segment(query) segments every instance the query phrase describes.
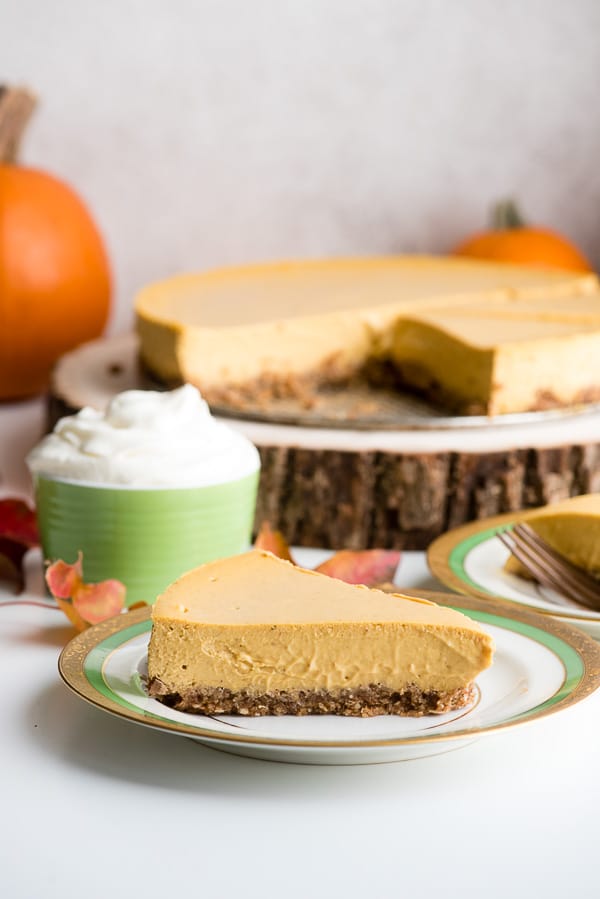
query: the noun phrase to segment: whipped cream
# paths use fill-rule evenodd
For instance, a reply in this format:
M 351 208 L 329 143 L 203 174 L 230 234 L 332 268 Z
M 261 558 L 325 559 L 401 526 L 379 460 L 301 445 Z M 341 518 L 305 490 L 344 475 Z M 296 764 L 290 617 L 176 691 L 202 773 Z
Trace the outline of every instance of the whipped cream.
M 27 463 L 32 474 L 76 482 L 109 486 L 178 488 L 207 486 L 239 479 L 256 471 L 260 464 L 258 452 L 247 438 L 215 419 L 197 389 L 189 384 L 175 390 L 164 392 L 130 390 L 115 396 L 104 413 L 87 406 L 75 415 L 60 419 L 51 434 L 44 438 L 28 455 Z

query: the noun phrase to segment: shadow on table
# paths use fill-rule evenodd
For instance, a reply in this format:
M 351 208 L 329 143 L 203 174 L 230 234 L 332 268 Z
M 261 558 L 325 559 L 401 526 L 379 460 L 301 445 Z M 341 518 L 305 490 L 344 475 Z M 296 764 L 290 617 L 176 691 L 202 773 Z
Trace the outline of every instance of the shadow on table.
M 390 768 L 394 769 L 394 784 L 401 787 L 403 795 L 443 790 L 450 771 L 453 779 L 465 776 L 476 777 L 477 757 L 468 746 L 457 752 L 449 752 L 435 758 L 375 765 L 347 766 L 297 765 L 263 761 L 235 756 L 211 749 L 184 737 L 162 733 L 123 720 L 97 709 L 74 696 L 59 682 L 43 693 L 25 710 L 24 724 L 41 752 L 54 755 L 67 765 L 78 767 L 111 779 L 120 779 L 171 791 L 252 799 L 263 797 L 312 801 L 315 794 L 336 796 L 345 789 L 376 796 L 390 794 Z M 486 764 L 481 760 L 481 777 L 486 777 Z
M 41 626 L 33 628 L 28 632 L 20 635 L 18 639 L 25 645 L 54 647 L 61 649 L 75 636 L 76 632 L 72 625 L 65 623 L 63 624 L 64 616 L 60 615 L 61 619 L 53 624 L 53 626 Z

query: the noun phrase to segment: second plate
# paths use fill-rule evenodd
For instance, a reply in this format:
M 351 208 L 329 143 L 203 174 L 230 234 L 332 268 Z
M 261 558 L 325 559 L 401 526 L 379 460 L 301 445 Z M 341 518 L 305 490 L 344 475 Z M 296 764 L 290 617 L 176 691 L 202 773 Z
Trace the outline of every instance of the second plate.
M 505 571 L 504 566 L 510 552 L 498 538 L 497 533 L 512 526 L 516 521 L 516 516 L 512 513 L 475 522 L 453 529 L 433 542 L 427 552 L 428 565 L 435 577 L 445 585 L 461 593 L 482 598 L 500 597 L 520 606 L 557 619 L 578 627 L 596 639 L 600 641 L 600 612 L 587 611 L 550 589 Z

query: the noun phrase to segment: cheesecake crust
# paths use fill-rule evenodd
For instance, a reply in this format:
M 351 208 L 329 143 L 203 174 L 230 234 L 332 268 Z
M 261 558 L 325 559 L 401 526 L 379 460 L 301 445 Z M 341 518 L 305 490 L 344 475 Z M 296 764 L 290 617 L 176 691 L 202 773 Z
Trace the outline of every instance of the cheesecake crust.
M 172 690 L 157 677 L 152 677 L 148 684 L 148 694 L 171 708 L 190 713 L 208 715 L 222 714 L 252 717 L 271 715 L 330 715 L 364 717 L 391 715 L 418 717 L 434 714 L 441 714 L 464 708 L 475 701 L 476 691 L 473 684 L 446 692 L 423 690 L 414 684 L 408 684 L 401 690 L 394 690 L 382 684 L 371 684 L 354 688 L 253 692 L 244 690 L 234 691 L 221 687 L 197 687 L 181 692 Z
M 389 359 L 373 358 L 352 370 L 336 365 L 336 359 L 332 357 L 314 370 L 301 374 L 283 374 L 267 373 L 239 384 L 208 385 L 190 378 L 211 406 L 243 412 L 258 409 L 269 412 L 274 402 L 283 399 L 292 400 L 299 410 L 313 410 L 318 403 L 320 391 L 333 389 L 341 392 L 348 388 L 362 387 L 405 392 L 421 397 L 437 408 L 458 416 L 477 416 L 498 414 L 495 404 L 495 394 L 503 390 L 502 384 L 494 385 L 490 395 L 480 400 L 459 395 L 440 382 L 431 372 L 427 366 L 413 361 L 392 363 Z M 600 402 L 600 386 L 592 383 L 581 388 L 566 401 L 557 396 L 550 388 L 534 391 L 525 409 L 513 410 L 523 412 L 540 412 Z M 172 388 L 181 385 L 185 379 L 177 378 L 166 385 Z M 149 371 L 142 361 L 142 367 L 149 376 Z
M 293 399 L 301 409 L 312 409 L 317 402 L 319 389 L 335 387 L 342 388 L 352 383 L 360 372 L 360 368 L 343 365 L 338 358 L 338 354 L 334 354 L 314 369 L 303 373 L 264 373 L 243 383 L 237 384 L 233 383 L 220 385 L 197 383 L 198 387 L 209 404 L 217 407 L 221 406 L 243 411 L 249 408 L 263 408 L 266 412 L 274 400 Z

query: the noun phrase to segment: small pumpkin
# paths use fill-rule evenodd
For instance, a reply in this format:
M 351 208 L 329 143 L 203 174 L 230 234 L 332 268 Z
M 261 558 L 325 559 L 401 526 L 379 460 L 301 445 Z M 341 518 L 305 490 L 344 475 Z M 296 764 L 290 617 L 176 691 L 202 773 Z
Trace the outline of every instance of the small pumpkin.
M 578 271 L 593 271 L 590 263 L 574 244 L 562 235 L 550 229 L 526 224 L 514 202 L 509 200 L 498 203 L 493 212 L 491 229 L 471 236 L 454 249 L 453 254 L 478 259 L 573 270 Z
M 0 88 L 0 399 L 14 399 L 36 394 L 46 388 L 52 366 L 60 355 L 81 343 L 101 335 L 108 319 L 111 295 L 111 276 L 106 250 L 92 216 L 78 195 L 64 182 L 44 171 L 18 165 L 16 159 L 21 136 L 35 106 L 35 99 L 27 90 Z

